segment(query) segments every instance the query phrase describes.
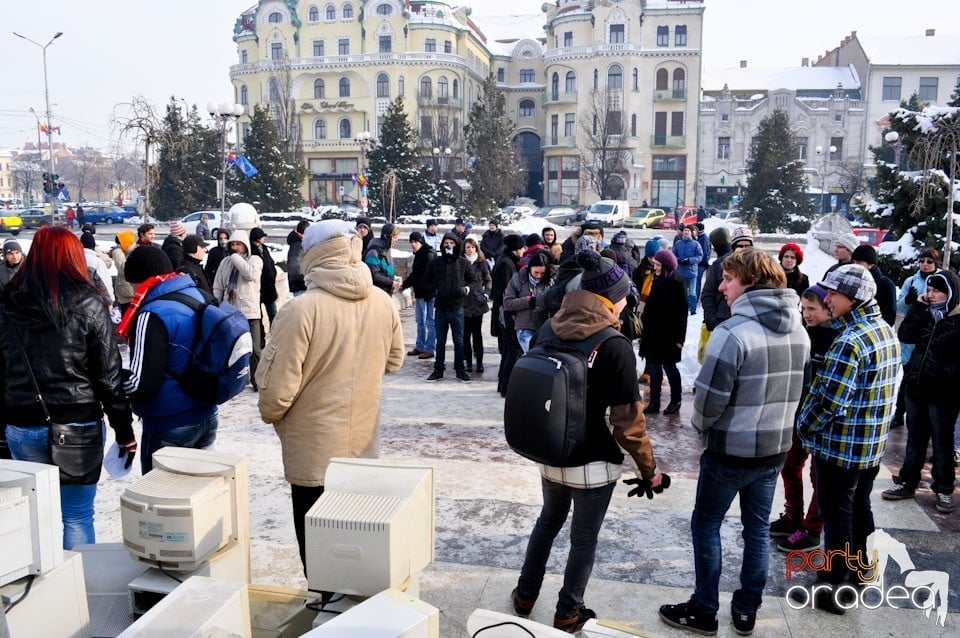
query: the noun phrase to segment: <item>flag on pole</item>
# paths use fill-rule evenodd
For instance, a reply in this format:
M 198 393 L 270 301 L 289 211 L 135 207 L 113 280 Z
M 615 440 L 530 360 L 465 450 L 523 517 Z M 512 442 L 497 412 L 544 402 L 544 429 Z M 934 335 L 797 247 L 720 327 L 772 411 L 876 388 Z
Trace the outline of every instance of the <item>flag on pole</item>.
M 238 154 L 233 152 L 229 152 L 226 157 L 226 161 L 237 168 L 248 178 L 252 177 L 260 171 L 242 154 Z
M 48 128 L 46 124 L 41 123 L 39 126 L 41 132 L 45 134 L 49 132 L 50 133 L 54 133 L 61 134 L 60 126 L 51 126 Z

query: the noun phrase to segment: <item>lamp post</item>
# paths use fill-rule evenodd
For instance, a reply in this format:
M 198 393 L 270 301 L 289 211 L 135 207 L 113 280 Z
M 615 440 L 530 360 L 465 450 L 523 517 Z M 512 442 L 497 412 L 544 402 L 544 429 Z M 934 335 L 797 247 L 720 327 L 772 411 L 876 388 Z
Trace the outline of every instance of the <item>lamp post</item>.
M 358 180 L 358 202 L 362 211 L 366 213 L 368 209 L 368 203 L 366 181 L 367 159 L 367 154 L 376 144 L 376 140 L 369 131 L 361 131 L 355 137 L 355 141 L 359 147 L 361 157 L 360 168 L 360 177 Z
M 46 111 L 45 113 L 48 150 L 49 174 L 52 176 L 55 170 L 52 146 L 52 139 L 51 116 L 48 81 L 46 50 L 54 41 L 63 35 L 63 32 L 57 31 L 52 37 L 44 46 L 28 37 L 15 32 L 12 33 L 17 37 L 23 39 L 39 47 L 42 51 L 45 100 Z M 55 224 L 55 210 L 53 204 L 54 195 L 51 191 L 47 196 L 51 207 L 51 225 Z
M 832 145 L 827 149 L 829 153 L 825 155 L 823 146 L 818 145 L 815 150 L 818 157 L 822 157 L 822 161 L 820 171 L 820 212 L 821 214 L 825 212 L 825 186 L 827 163 L 831 155 L 837 151 L 837 147 Z
M 37 163 L 38 171 L 42 172 L 42 156 L 40 120 L 38 115 L 33 107 L 29 107 L 29 112 L 34 115 L 37 125 L 37 150 L 38 154 Z
M 434 157 L 436 160 L 439 173 L 438 177 L 442 179 L 449 164 L 449 161 L 452 155 L 452 151 L 449 147 L 442 149 L 435 147 L 432 150 Z
M 884 135 L 884 140 L 894 148 L 894 162 L 899 170 L 900 167 L 901 155 L 903 145 L 899 140 L 899 132 L 891 130 Z
M 221 206 L 221 220 L 226 220 L 226 179 L 227 161 L 226 156 L 227 148 L 227 124 L 235 121 L 245 113 L 245 106 L 238 104 L 222 103 L 218 105 L 212 102 L 207 104 L 207 110 L 213 120 L 218 121 L 220 128 L 221 150 L 221 174 L 218 186 Z

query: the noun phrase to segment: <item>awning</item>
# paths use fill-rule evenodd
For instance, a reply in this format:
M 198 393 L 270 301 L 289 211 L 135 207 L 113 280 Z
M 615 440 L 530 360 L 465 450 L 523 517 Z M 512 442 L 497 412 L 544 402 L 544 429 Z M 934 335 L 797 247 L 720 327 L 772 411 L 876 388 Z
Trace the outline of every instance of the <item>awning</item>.
M 454 183 L 463 191 L 471 190 L 473 188 L 467 180 L 459 179 L 453 179 Z

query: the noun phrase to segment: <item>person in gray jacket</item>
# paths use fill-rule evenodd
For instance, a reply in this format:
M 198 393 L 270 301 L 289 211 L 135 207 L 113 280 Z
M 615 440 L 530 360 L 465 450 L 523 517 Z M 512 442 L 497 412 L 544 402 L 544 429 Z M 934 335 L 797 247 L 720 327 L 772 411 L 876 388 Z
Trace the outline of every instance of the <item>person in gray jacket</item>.
M 551 258 L 547 251 L 536 251 L 530 258 L 527 265 L 513 276 L 504 294 L 503 303 L 503 311 L 514 313 L 514 326 L 523 354 L 527 352 L 532 337 L 540 326 L 537 322 L 535 310 L 536 298 L 548 290 L 554 283 L 550 264 Z

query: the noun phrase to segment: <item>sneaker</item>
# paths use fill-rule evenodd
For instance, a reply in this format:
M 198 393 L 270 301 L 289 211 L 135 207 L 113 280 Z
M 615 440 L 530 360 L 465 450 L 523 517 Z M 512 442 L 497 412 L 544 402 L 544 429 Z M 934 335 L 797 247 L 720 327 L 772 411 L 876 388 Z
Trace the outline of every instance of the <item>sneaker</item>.
M 899 484 L 882 492 L 882 498 L 885 500 L 901 500 L 913 498 L 915 497 L 915 488 L 903 484 Z
M 530 599 L 526 599 L 518 594 L 518 589 L 516 587 L 511 593 L 511 597 L 514 611 L 519 617 L 527 618 L 530 614 L 536 602 L 536 598 Z
M 554 627 L 568 633 L 574 633 L 580 630 L 589 619 L 593 619 L 597 617 L 595 612 L 585 607 L 581 608 L 569 615 L 563 616 L 555 615 L 554 620 Z
M 430 359 L 434 357 L 434 353 L 430 352 L 421 352 L 418 357 L 418 359 L 423 359 L 421 360 Z
M 456 378 L 460 381 L 466 383 L 471 382 L 471 378 L 468 375 L 466 371 L 461 370 L 456 372 Z
M 664 415 L 670 415 L 675 414 L 680 411 L 681 401 L 671 401 L 668 405 L 663 412 Z
M 787 537 L 793 534 L 799 528 L 787 516 L 784 512 L 776 521 L 775 521 L 770 524 L 770 528 L 769 535 L 774 538 L 783 537 Z
M 689 601 L 676 605 L 664 605 L 659 608 L 659 615 L 662 621 L 673 627 L 684 629 L 703 635 L 716 635 L 718 626 L 716 614 L 705 614 L 696 612 Z
M 952 513 L 954 509 L 951 494 L 947 494 L 937 493 L 937 498 L 936 509 L 942 513 Z
M 442 379 L 444 375 L 442 371 L 434 371 L 428 376 L 426 380 L 430 382 L 436 381 Z
M 805 530 L 801 529 L 795 532 L 785 539 L 778 542 L 777 545 L 778 550 L 785 553 L 793 551 L 808 551 L 820 547 L 821 543 L 820 537 L 809 534 Z
M 419 350 L 415 348 L 407 352 L 407 356 L 417 356 L 423 353 Z
M 755 626 L 756 618 L 756 613 L 748 613 L 738 612 L 732 609 L 731 608 L 732 617 L 732 621 L 734 625 L 735 631 L 738 635 L 745 636 L 752 635 Z

